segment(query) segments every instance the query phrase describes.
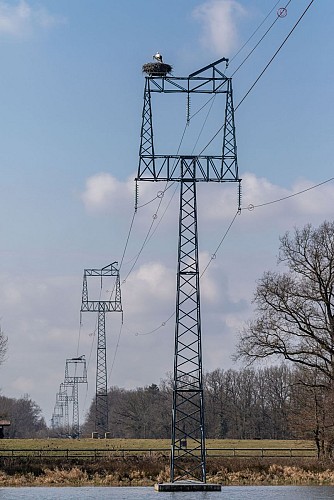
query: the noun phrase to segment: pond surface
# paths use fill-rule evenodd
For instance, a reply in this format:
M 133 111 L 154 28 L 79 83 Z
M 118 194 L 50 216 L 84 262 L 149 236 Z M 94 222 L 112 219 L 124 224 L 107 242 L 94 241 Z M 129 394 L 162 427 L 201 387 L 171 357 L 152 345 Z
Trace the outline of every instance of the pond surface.
M 145 500 L 157 499 L 159 497 L 163 500 L 175 500 L 179 498 L 183 500 L 211 500 L 215 499 L 220 500 L 276 500 L 280 499 L 287 500 L 321 500 L 334 499 L 334 486 L 227 486 L 222 488 L 222 492 L 198 492 L 194 493 L 184 492 L 166 493 L 168 492 L 156 492 L 153 487 L 123 487 L 119 488 L 111 487 L 56 487 L 25 487 L 21 488 L 17 487 L 0 488 L 0 500 L 20 500 L 22 499 L 33 500 Z

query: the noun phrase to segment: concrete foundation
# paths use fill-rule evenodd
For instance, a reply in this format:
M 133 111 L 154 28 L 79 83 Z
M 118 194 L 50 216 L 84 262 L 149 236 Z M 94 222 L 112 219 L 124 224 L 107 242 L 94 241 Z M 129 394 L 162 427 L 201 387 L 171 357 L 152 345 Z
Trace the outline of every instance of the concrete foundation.
M 193 481 L 177 481 L 172 483 L 159 483 L 154 486 L 155 490 L 159 492 L 172 492 L 181 491 L 185 492 L 190 491 L 190 492 L 203 491 L 207 491 L 211 492 L 216 491 L 221 492 L 221 484 L 217 484 L 205 483 Z

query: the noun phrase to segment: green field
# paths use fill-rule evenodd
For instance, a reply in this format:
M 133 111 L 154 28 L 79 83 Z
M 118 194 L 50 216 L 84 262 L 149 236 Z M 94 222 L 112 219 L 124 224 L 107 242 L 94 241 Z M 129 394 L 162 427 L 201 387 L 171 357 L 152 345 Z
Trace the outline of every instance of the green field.
M 57 449 L 86 450 L 103 449 L 107 450 L 128 449 L 138 450 L 161 449 L 170 450 L 170 439 L 93 439 L 89 438 L 85 439 L 53 439 L 4 439 L 0 441 L 0 450 L 24 449 L 29 450 Z M 296 449 L 315 448 L 314 441 L 294 440 L 227 440 L 206 439 L 206 449 L 291 449 Z

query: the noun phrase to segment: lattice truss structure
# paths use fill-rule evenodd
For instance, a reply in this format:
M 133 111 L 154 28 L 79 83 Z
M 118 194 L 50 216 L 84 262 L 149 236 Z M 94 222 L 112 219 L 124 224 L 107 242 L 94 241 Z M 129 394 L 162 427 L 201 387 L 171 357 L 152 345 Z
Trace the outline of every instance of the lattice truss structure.
M 51 428 L 59 434 L 59 435 L 68 437 L 79 438 L 80 434 L 79 411 L 79 395 L 78 384 L 87 384 L 87 372 L 85 356 L 83 356 L 72 358 L 67 358 L 65 366 L 65 374 L 64 381 L 60 385 L 59 390 L 56 395 L 56 401 L 51 421 Z M 72 418 L 70 420 L 70 413 Z
M 82 297 L 81 312 L 93 312 L 97 313 L 97 353 L 96 376 L 95 418 L 95 430 L 101 438 L 109 431 L 108 414 L 108 396 L 107 373 L 107 354 L 106 331 L 106 313 L 115 312 L 122 312 L 120 281 L 119 271 L 117 267 L 117 262 L 115 262 L 100 269 L 84 269 Z
M 142 119 L 139 166 L 136 181 L 171 181 L 180 183 L 180 199 L 176 307 L 172 425 L 171 468 L 171 482 L 182 480 L 191 480 L 206 481 L 205 444 L 201 334 L 200 295 L 198 249 L 197 206 L 196 186 L 198 182 L 236 182 L 240 184 L 237 161 L 232 84 L 232 80 L 225 75 L 220 67 L 228 60 L 223 58 L 185 77 L 161 77 L 147 76 L 145 80 L 144 101 Z M 224 125 L 222 129 L 222 145 L 217 155 L 156 154 L 154 146 L 153 137 L 153 126 L 152 97 L 154 93 L 161 94 L 183 93 L 188 102 L 193 94 L 221 95 L 224 100 Z

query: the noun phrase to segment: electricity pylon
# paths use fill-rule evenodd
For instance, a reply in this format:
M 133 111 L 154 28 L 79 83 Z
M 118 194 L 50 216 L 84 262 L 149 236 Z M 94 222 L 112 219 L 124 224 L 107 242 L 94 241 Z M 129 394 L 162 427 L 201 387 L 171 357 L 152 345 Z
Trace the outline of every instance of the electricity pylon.
M 105 315 L 109 312 L 122 312 L 120 282 L 119 271 L 116 266 L 117 261 L 101 269 L 84 269 L 81 312 L 98 312 L 97 329 L 97 356 L 96 379 L 95 418 L 95 430 L 100 437 L 104 437 L 106 432 L 108 432 L 108 415 L 107 370 L 107 356 Z M 88 277 L 100 277 L 100 289 L 99 298 L 89 299 L 88 288 Z M 107 277 L 113 277 L 112 291 L 103 290 L 111 295 L 108 300 L 104 300 L 100 297 Z M 110 287 L 110 280 L 107 280 Z
M 64 406 L 58 399 L 56 395 L 56 402 L 54 408 L 53 414 L 51 420 L 51 426 L 53 430 L 57 430 L 59 432 L 62 427 L 63 427 L 64 417 Z
M 225 76 L 220 67 L 227 59 L 223 58 L 185 77 L 154 76 L 146 75 L 142 119 L 139 166 L 136 181 L 171 181 L 180 183 L 180 201 L 177 280 L 173 396 L 172 421 L 171 481 L 194 479 L 206 483 L 204 411 L 202 361 L 200 299 L 196 186 L 197 182 L 238 182 L 240 187 L 238 172 L 232 87 L 232 79 Z M 189 109 L 190 96 L 194 94 L 222 94 L 225 98 L 224 123 L 222 130 L 222 148 L 217 155 L 200 155 L 156 154 L 154 149 L 153 136 L 152 106 L 151 101 L 152 93 L 182 93 L 186 95 Z
M 64 407 L 63 415 L 63 419 L 62 426 L 66 435 L 69 436 L 70 432 L 69 423 L 69 403 L 74 401 L 73 390 L 74 384 L 65 384 L 63 381 L 60 385 L 59 391 L 56 396 L 56 404 L 59 403 Z M 71 392 L 69 395 L 68 388 L 70 388 Z
M 72 433 L 71 433 L 73 438 L 79 438 L 80 434 L 79 415 L 78 387 L 78 383 L 87 383 L 87 373 L 85 356 L 83 355 L 79 357 L 70 358 L 66 359 L 65 371 L 64 386 L 72 386 L 72 393 L 70 399 L 73 403 Z

